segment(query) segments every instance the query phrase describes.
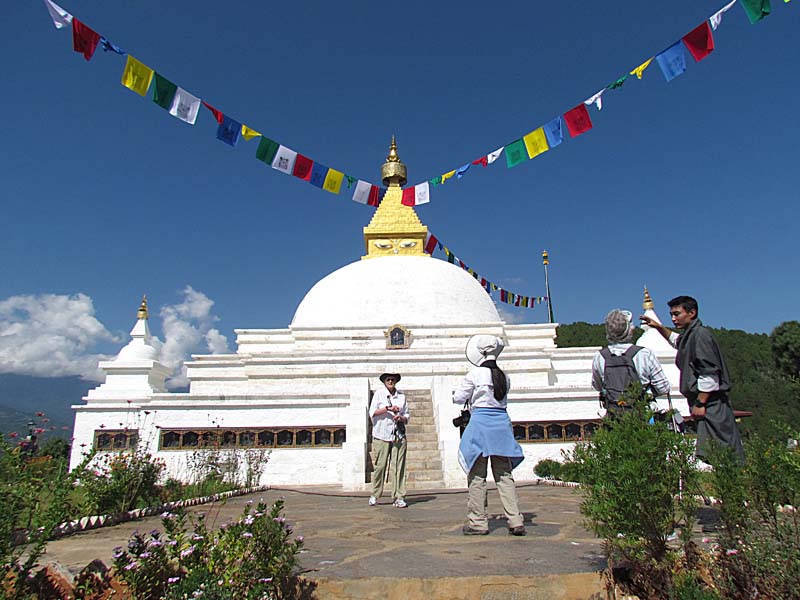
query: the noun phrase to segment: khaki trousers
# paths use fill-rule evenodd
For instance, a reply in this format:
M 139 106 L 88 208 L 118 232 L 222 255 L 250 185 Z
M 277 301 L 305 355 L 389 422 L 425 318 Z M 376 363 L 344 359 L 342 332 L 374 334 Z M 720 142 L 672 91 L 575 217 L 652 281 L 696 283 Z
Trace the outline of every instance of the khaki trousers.
M 403 499 L 406 492 L 406 457 L 407 443 L 406 438 L 389 442 L 373 438 L 372 442 L 376 452 L 375 466 L 372 476 L 372 496 L 379 498 L 383 492 L 386 470 L 391 458 L 390 473 L 392 478 L 394 499 Z
M 489 458 L 479 455 L 468 475 L 468 524 L 470 528 L 484 531 L 488 529 L 487 469 Z M 491 466 L 494 478 L 507 521 L 507 527 L 512 528 L 523 525 L 523 518 L 519 510 L 512 470 L 511 460 L 507 457 L 491 456 Z

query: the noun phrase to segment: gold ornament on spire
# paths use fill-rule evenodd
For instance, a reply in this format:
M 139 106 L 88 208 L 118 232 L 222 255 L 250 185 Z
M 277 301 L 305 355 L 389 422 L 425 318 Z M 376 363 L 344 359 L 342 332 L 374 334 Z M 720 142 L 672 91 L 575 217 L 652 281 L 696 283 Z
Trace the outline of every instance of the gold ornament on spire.
M 644 290 L 644 295 L 643 308 L 645 311 L 654 309 L 654 304 L 649 294 L 647 287 L 645 285 Z
M 400 161 L 393 135 L 390 150 L 382 169 L 383 182 L 388 188 L 369 224 L 363 230 L 366 252 L 362 259 L 389 256 L 430 256 L 423 251 L 428 230 L 420 221 L 413 207 L 402 204 L 402 187 L 407 181 L 406 166 Z
M 137 315 L 137 319 L 148 319 L 148 315 L 147 300 L 146 295 L 143 295 L 143 297 L 138 310 Z
M 401 187 L 406 185 L 407 181 L 407 170 L 405 165 L 400 159 L 397 152 L 397 148 L 394 135 L 393 134 L 391 141 L 389 154 L 381 170 L 382 181 L 384 185 L 388 187 L 395 186 Z
M 548 265 L 549 263 L 549 255 L 547 251 L 543 249 L 542 253 L 542 257 L 543 265 Z

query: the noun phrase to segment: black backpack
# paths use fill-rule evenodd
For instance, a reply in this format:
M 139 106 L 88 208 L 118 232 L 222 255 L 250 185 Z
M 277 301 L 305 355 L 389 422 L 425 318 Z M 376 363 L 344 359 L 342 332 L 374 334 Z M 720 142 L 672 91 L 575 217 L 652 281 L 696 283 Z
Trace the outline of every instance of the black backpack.
M 605 361 L 602 389 L 600 393 L 600 405 L 610 412 L 616 412 L 630 407 L 621 399 L 623 394 L 633 382 L 640 380 L 632 359 L 643 347 L 632 345 L 621 355 L 612 354 L 606 346 L 600 352 Z

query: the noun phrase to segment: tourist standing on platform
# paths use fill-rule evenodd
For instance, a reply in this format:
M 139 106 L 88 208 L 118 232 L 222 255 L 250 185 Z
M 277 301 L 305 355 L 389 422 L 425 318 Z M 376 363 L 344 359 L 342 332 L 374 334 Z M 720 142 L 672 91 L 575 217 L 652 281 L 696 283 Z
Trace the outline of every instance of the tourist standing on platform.
M 697 439 L 696 456 L 702 460 L 707 460 L 710 440 L 729 446 L 740 462 L 744 463 L 744 451 L 728 394 L 731 388 L 730 379 L 726 365 L 719 347 L 711 332 L 698 319 L 698 303 L 693 297 L 679 295 L 668 302 L 673 325 L 681 330 L 680 334 L 671 331 L 647 316 L 640 317 L 642 323 L 654 328 L 677 349 L 676 364 L 680 371 L 680 391 L 686 398 L 691 408 L 691 413 L 697 422 Z
M 505 347 L 499 338 L 489 335 L 476 335 L 471 337 L 466 346 L 467 359 L 477 368 L 471 369 L 455 392 L 453 402 L 457 404 L 469 404 L 471 414 L 469 422 L 463 433 L 459 448 L 459 461 L 468 478 L 468 523 L 461 528 L 464 535 L 488 535 L 487 467 L 489 460 L 506 517 L 509 534 L 523 537 L 526 533 L 518 506 L 517 496 L 512 471 L 524 458 L 522 449 L 514 438 L 512 426 L 506 410 L 510 381 L 503 371 L 497 366 L 496 359 Z
M 374 507 L 383 492 L 386 469 L 389 467 L 393 482 L 394 507 L 406 509 L 407 505 L 404 499 L 405 494 L 406 474 L 405 470 L 407 445 L 405 427 L 410 415 L 404 394 L 395 389 L 401 377 L 398 373 L 383 373 L 379 378 L 386 388 L 374 392 L 369 411 L 372 422 L 373 445 L 376 455 L 372 486 L 372 493 L 369 499 L 369 505 Z
M 632 312 L 615 308 L 607 314 L 604 321 L 608 346 L 595 353 L 592 366 L 592 387 L 600 393 L 600 402 L 611 417 L 631 407 L 621 400 L 622 395 L 636 378 L 641 382 L 644 391 L 652 390 L 653 397 L 667 395 L 670 390 L 670 384 L 659 361 L 651 349 L 632 344 L 634 330 Z

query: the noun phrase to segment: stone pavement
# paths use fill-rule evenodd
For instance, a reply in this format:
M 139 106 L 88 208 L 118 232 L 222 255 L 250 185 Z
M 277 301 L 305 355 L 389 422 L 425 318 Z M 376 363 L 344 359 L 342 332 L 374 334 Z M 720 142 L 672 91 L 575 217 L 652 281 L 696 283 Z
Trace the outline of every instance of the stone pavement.
M 598 572 L 605 567 L 600 541 L 582 527 L 579 509 L 580 497 L 573 489 L 546 485 L 524 484 L 518 486 L 520 506 L 525 518 L 526 538 L 508 535 L 496 490 L 489 493 L 490 536 L 463 536 L 460 531 L 466 512 L 466 490 L 439 490 L 409 494 L 407 509 L 394 508 L 386 496 L 376 508 L 367 506 L 368 494 L 346 494 L 330 488 L 274 488 L 265 492 L 229 499 L 226 503 L 193 507 L 192 511 L 206 513 L 209 526 L 219 525 L 238 516 L 248 500 L 272 502 L 284 498 L 286 519 L 293 523 L 295 535 L 304 535 L 305 548 L 300 558 L 305 577 L 317 583 L 315 597 L 322 599 L 419 598 L 493 599 L 498 598 L 547 598 L 584 599 L 602 590 Z M 161 526 L 157 517 L 81 533 L 49 543 L 42 563 L 54 562 L 75 573 L 96 557 L 110 565 L 114 546 L 124 546 L 134 530 L 147 531 Z

